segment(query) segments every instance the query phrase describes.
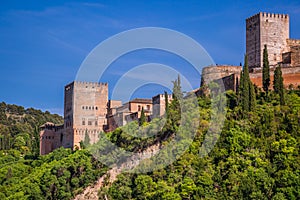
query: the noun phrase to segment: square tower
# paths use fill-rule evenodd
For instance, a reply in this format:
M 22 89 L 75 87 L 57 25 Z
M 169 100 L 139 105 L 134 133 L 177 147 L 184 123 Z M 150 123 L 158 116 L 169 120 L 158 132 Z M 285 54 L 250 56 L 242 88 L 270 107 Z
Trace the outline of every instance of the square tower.
M 254 68 L 261 68 L 263 64 L 263 53 L 264 45 L 267 45 L 269 62 L 270 66 L 275 66 L 278 62 L 282 62 L 282 55 L 287 49 L 287 39 L 289 39 L 289 16 L 286 14 L 279 14 L 263 13 L 261 12 L 247 19 L 246 20 L 246 52 L 248 59 L 249 69 Z
M 65 133 L 62 140 L 62 146 L 70 148 L 80 147 L 80 142 L 85 140 L 87 134 L 89 138 L 91 143 L 97 142 L 99 133 L 103 131 L 104 127 L 107 123 L 106 120 L 108 97 L 108 83 L 100 83 L 78 82 L 75 81 L 65 86 L 64 111 L 64 123 Z
M 156 118 L 164 115 L 166 110 L 166 99 L 165 94 L 159 94 L 157 95 L 153 97 L 152 96 L 153 109 L 152 107 L 153 111 L 152 113 L 154 119 L 155 118 Z M 168 96 L 168 101 L 170 104 L 172 100 L 172 96 L 171 94 L 167 94 Z

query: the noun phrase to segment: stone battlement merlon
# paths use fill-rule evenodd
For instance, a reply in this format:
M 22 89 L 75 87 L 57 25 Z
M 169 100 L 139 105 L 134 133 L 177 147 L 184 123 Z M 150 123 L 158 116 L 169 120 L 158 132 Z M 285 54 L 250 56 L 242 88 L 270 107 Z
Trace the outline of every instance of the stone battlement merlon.
M 246 22 L 254 21 L 261 17 L 262 18 L 276 18 L 289 19 L 289 15 L 287 14 L 282 14 L 270 13 L 264 12 L 260 12 L 246 19 Z
M 287 44 L 290 46 L 295 45 L 299 46 L 297 45 L 300 45 L 300 39 L 287 39 Z
M 151 97 L 153 98 L 151 99 L 156 98 L 160 97 L 165 98 L 165 94 L 156 94 L 158 95 Z M 172 94 L 167 94 L 168 98 L 172 98 Z
M 101 87 L 106 86 L 104 87 L 108 86 L 108 85 L 107 81 L 106 83 L 98 82 L 89 82 L 79 81 L 75 81 L 70 84 L 75 83 L 73 84 L 80 87 L 84 86 L 97 87 Z
M 287 14 L 281 14 L 271 13 L 261 12 L 259 13 L 261 17 L 274 18 L 284 18 L 288 19 L 289 17 L 289 15 Z

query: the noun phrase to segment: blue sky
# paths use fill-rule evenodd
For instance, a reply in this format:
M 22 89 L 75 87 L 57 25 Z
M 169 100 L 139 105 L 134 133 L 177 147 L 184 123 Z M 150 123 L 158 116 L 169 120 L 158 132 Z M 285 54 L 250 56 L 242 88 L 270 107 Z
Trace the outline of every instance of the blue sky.
M 149 26 L 169 28 L 183 33 L 193 38 L 205 48 L 217 64 L 227 64 L 238 65 L 242 62 L 245 51 L 245 19 L 261 11 L 276 13 L 286 13 L 290 15 L 290 38 L 300 38 L 300 1 L 290 1 L 199 1 L 178 1 L 174 0 L 160 1 L 102 1 L 30 0 L 22 1 L 11 0 L 1 2 L 0 11 L 0 85 L 1 89 L 0 101 L 21 105 L 27 107 L 32 107 L 61 114 L 63 107 L 63 86 L 74 80 L 78 69 L 85 58 L 92 49 L 102 41 L 115 34 L 129 29 Z M 188 65 L 185 61 L 167 53 L 148 50 L 149 51 L 132 53 L 114 63 L 114 70 L 118 72 L 118 67 L 131 66 L 152 62 L 156 62 L 169 65 L 182 70 Z M 152 87 L 146 87 L 142 90 L 137 91 L 136 96 L 147 97 L 148 91 L 153 91 Z M 197 76 L 190 78 L 194 88 L 200 81 Z M 107 80 L 111 86 L 116 81 L 116 77 L 108 75 Z

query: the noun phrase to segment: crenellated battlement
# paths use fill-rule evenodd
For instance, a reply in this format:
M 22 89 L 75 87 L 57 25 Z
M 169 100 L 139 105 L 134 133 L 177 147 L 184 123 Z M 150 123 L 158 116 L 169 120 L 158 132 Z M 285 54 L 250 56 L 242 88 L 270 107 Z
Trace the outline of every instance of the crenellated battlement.
M 296 46 L 300 45 L 300 39 L 287 39 L 287 43 L 289 46 L 293 46 L 296 45 Z
M 270 13 L 264 12 L 260 12 L 246 19 L 247 24 L 248 23 L 259 20 L 261 18 L 266 18 L 281 19 L 289 19 L 289 15 L 287 14 L 282 14 Z
M 271 18 L 277 18 L 288 19 L 289 17 L 289 15 L 287 14 L 281 14 L 271 13 L 261 12 L 258 14 L 262 17 Z
M 98 87 L 108 86 L 108 83 L 96 82 L 86 82 L 78 81 L 74 81 L 74 85 L 81 87 L 82 86 Z

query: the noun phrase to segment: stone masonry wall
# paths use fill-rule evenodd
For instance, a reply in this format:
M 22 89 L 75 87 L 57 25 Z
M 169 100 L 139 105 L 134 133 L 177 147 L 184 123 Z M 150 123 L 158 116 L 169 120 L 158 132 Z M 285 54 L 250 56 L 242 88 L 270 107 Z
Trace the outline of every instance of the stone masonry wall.
M 108 83 L 94 83 L 78 82 L 74 82 L 73 107 L 73 122 L 72 126 L 74 133 L 74 139 L 73 146 L 77 145 L 79 148 L 79 143 L 84 140 L 86 134 L 88 134 L 90 139 L 91 143 L 94 143 L 98 141 L 98 135 L 100 131 L 103 131 L 103 127 L 107 124 L 106 119 L 108 99 Z
M 206 84 L 214 80 L 221 79 L 223 78 L 231 75 L 234 74 L 237 76 L 239 76 L 241 72 L 242 68 L 241 66 L 235 66 L 224 65 L 220 66 L 212 66 L 206 67 L 202 69 L 202 81 L 201 85 Z
M 300 67 L 290 67 L 288 68 L 282 68 L 282 74 L 284 81 L 284 85 L 287 89 L 290 85 L 294 85 L 296 87 L 300 85 Z M 260 71 L 258 71 L 254 73 L 250 73 L 250 78 L 251 80 L 256 86 L 261 87 L 262 87 L 262 72 Z M 270 76 L 271 82 L 270 89 L 273 89 L 273 85 L 274 71 L 272 71 L 270 72 Z
M 246 20 L 246 53 L 248 57 L 249 68 L 261 67 L 263 62 L 263 53 L 264 45 L 266 44 L 268 49 L 269 61 L 270 65 L 275 65 L 282 60 L 282 53 L 287 52 L 288 50 L 287 40 L 289 39 L 289 16 L 285 14 L 261 13 L 261 12 L 247 19 Z

